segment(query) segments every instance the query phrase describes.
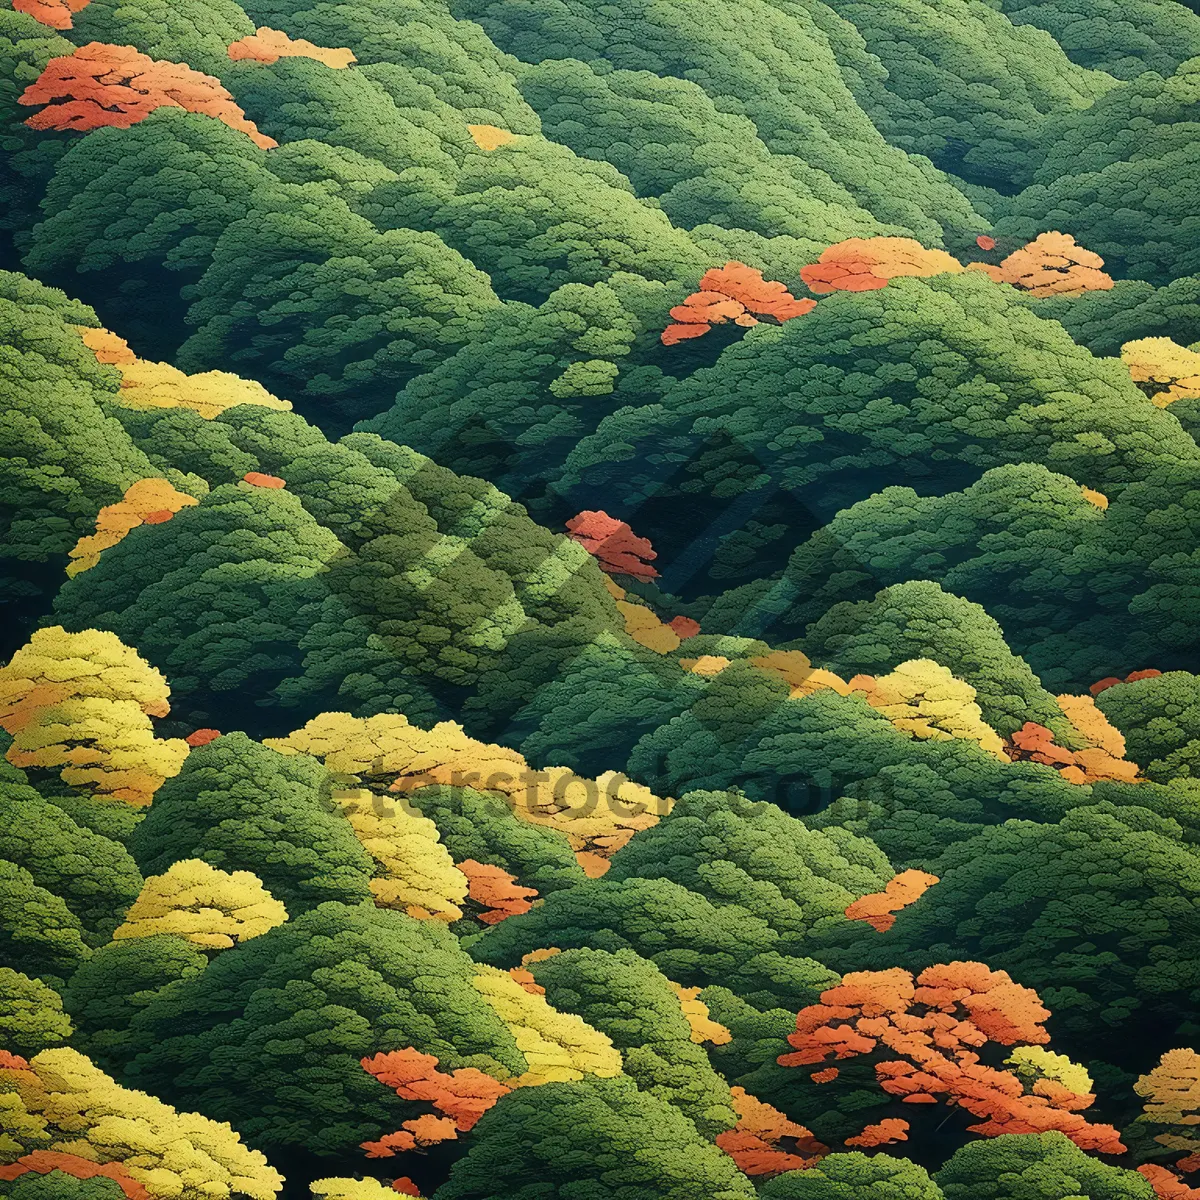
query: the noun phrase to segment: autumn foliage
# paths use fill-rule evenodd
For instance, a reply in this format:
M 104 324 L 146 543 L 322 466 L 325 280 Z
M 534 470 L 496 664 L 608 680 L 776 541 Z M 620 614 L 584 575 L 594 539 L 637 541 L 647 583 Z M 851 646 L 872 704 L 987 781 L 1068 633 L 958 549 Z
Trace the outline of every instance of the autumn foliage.
M 731 1090 L 732 1103 L 739 1119 L 734 1129 L 721 1132 L 715 1139 L 718 1146 L 732 1157 L 740 1170 L 751 1177 L 768 1177 L 792 1170 L 801 1170 L 811 1166 L 828 1151 L 805 1127 L 789 1120 L 783 1113 L 746 1092 L 743 1088 L 735 1086 Z
M 1162 1166 L 1155 1164 L 1144 1164 L 1136 1168 L 1150 1183 L 1158 1200 L 1200 1200 L 1200 1189 L 1191 1188 L 1173 1172 Z
M 287 33 L 264 26 L 258 28 L 255 34 L 246 36 L 228 46 L 228 55 L 231 60 L 250 60 L 268 64 L 274 63 L 283 57 L 305 57 L 313 59 L 332 69 L 345 69 L 358 60 L 349 48 L 329 48 L 321 47 L 303 39 L 293 40 Z
M 636 536 L 627 522 L 611 517 L 602 510 L 583 510 L 565 523 L 570 537 L 595 557 L 602 570 L 611 575 L 626 575 L 641 581 L 648 581 L 658 577 L 658 571 L 649 563 L 658 556 L 648 539 Z
M 71 29 L 73 25 L 73 14 L 82 11 L 91 0 L 13 0 L 12 6 L 15 11 L 27 14 L 48 27 L 59 30 Z
M 1164 408 L 1179 399 L 1200 397 L 1200 353 L 1193 349 L 1180 345 L 1168 337 L 1146 337 L 1124 343 L 1121 348 L 1121 357 L 1132 379 L 1156 407 Z
M 446 1072 L 440 1071 L 438 1058 L 410 1047 L 361 1059 L 362 1066 L 371 1075 L 406 1100 L 428 1102 L 439 1115 L 427 1114 L 402 1122 L 401 1129 L 377 1141 L 362 1143 L 370 1158 L 391 1157 L 398 1153 L 456 1138 L 458 1132 L 467 1132 L 498 1099 L 513 1089 L 473 1067 Z
M 1029 292 L 1033 296 L 1077 295 L 1088 291 L 1109 290 L 1115 285 L 1113 279 L 1103 271 L 1104 261 L 1101 256 L 1076 244 L 1073 236 L 1056 231 L 1045 233 L 1007 257 L 997 266 L 980 263 L 971 263 L 968 269 L 981 271 L 997 282 L 1008 283 Z
M 150 1194 L 143 1185 L 126 1173 L 120 1162 L 98 1163 L 74 1154 L 45 1150 L 35 1150 L 6 1166 L 0 1166 L 0 1181 L 8 1182 L 30 1173 L 43 1175 L 58 1171 L 77 1179 L 90 1179 L 97 1176 L 110 1179 L 117 1183 L 128 1200 L 150 1200 Z
M 962 272 L 963 266 L 945 251 L 926 248 L 913 239 L 892 237 L 851 238 L 828 247 L 817 262 L 801 268 L 800 276 L 811 291 L 820 295 L 840 291 L 858 292 L 882 289 L 891 279 L 906 276 L 927 277 L 940 274 Z
M 1150 668 L 1130 672 L 1124 679 L 1114 676 L 1106 677 L 1090 685 L 1089 691 L 1094 698 L 1108 688 L 1124 682 L 1135 682 L 1142 679 L 1157 677 L 1163 673 L 1159 670 Z
M 1138 765 L 1125 759 L 1125 740 L 1096 706 L 1093 697 L 1064 695 L 1057 698 L 1060 708 L 1092 745 L 1073 751 L 1057 745 L 1052 731 L 1037 723 L 1027 722 L 1006 741 L 1006 754 L 1014 761 L 1031 761 L 1053 766 L 1066 781 L 1076 784 L 1087 784 L 1106 779 L 1134 782 L 1138 774 Z
M 920 870 L 910 869 L 897 874 L 886 886 L 883 891 L 862 896 L 845 909 L 845 916 L 851 920 L 863 920 L 880 932 L 888 931 L 895 922 L 895 913 L 913 903 L 923 895 L 928 888 L 939 882 L 939 877 Z
M 469 884 L 467 898 L 480 906 L 481 910 L 475 914 L 479 920 L 488 925 L 496 924 L 510 916 L 526 912 L 532 908 L 532 900 L 538 896 L 537 889 L 519 885 L 514 876 L 499 867 L 469 859 L 456 864 L 457 869 L 466 876 Z
M 16 767 L 57 768 L 65 783 L 136 805 L 149 804 L 158 786 L 178 773 L 189 750 L 183 739 L 156 739 L 149 717 L 167 715 L 169 689 L 163 676 L 109 631 L 86 630 L 74 635 L 55 625 L 38 630 L 0 671 L 0 726 L 14 738 L 5 755 Z
M 886 1118 L 880 1122 L 868 1125 L 857 1135 L 846 1139 L 845 1145 L 866 1149 L 877 1147 L 907 1140 L 907 1133 L 910 1127 L 907 1121 L 895 1118 Z
M 67 576 L 72 576 L 90 569 L 99 563 L 103 551 L 119 543 L 133 529 L 144 524 L 159 524 L 169 520 L 185 507 L 198 505 L 197 499 L 175 489 L 166 479 L 148 478 L 137 481 L 126 490 L 122 500 L 101 509 L 96 520 L 96 533 L 82 537 L 69 552 L 70 562 L 66 569 Z
M 243 475 L 243 481 L 252 486 L 269 489 L 282 489 L 286 487 L 286 481 L 280 477 L 255 471 L 251 471 Z
M 274 140 L 260 133 L 218 80 L 182 64 L 152 59 L 132 47 L 90 42 L 73 53 L 51 59 L 36 81 L 28 86 L 20 98 L 21 105 L 47 105 L 25 122 L 36 130 L 72 130 L 84 132 L 103 127 L 128 128 L 161 107 L 174 107 L 216 118 L 232 128 L 245 133 L 262 149 L 278 145 Z
M 956 1105 L 980 1120 L 968 1129 L 985 1136 L 1058 1130 L 1084 1149 L 1116 1154 L 1124 1149 L 1112 1126 L 1092 1125 L 1081 1114 L 1095 1098 L 1073 1092 L 1046 1074 L 1031 1081 L 1014 1070 L 1002 1070 L 983 1064 L 980 1053 L 988 1044 L 1041 1046 L 1050 1039 L 1042 1024 L 1051 1015 L 1033 990 L 1014 983 L 1007 973 L 976 962 L 954 962 L 928 968 L 915 978 L 901 968 L 847 974 L 840 985 L 822 993 L 821 1002 L 798 1012 L 795 1031 L 787 1038 L 794 1052 L 778 1056 L 780 1066 L 824 1068 L 826 1062 L 871 1055 L 878 1086 L 904 1104 Z
M 703 336 L 713 325 L 729 322 L 746 327 L 757 325 L 761 316 L 782 323 L 811 311 L 816 306 L 813 300 L 795 298 L 781 282 L 765 280 L 760 271 L 736 261 L 729 261 L 723 267 L 710 269 L 701 277 L 699 290 L 687 297 L 683 304 L 672 308 L 669 313 L 674 322 L 663 331 L 660 341 L 668 345 Z
M 1176 1167 L 1188 1171 L 1200 1170 L 1200 1055 L 1188 1047 L 1165 1051 L 1156 1067 L 1137 1081 L 1133 1090 L 1144 1100 L 1143 1113 L 1136 1122 L 1154 1129 L 1153 1140 L 1168 1150 L 1187 1152 L 1187 1157 L 1176 1163 Z

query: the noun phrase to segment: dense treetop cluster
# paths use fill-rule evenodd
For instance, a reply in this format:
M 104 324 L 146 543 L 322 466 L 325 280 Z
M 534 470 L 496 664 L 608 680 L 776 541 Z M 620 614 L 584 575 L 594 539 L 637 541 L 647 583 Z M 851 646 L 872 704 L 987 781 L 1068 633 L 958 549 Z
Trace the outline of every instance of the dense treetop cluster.
M 1158 0 L 736 0 L 666 0 L 0 0 L 0 1200 L 962 1200 L 1200 1200 L 1200 229 L 1200 5 Z

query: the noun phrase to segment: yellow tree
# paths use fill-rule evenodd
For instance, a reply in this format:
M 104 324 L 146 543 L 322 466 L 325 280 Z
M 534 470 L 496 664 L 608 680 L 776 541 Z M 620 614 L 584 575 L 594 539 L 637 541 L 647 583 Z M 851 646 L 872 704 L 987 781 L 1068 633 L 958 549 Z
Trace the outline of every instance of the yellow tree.
M 539 994 L 528 990 L 509 972 L 485 965 L 476 966 L 474 983 L 486 1002 L 508 1026 L 529 1067 L 527 1072 L 515 1080 L 507 1081 L 513 1086 L 535 1086 L 546 1083 L 578 1080 L 587 1074 L 609 1079 L 620 1074 L 623 1068 L 622 1056 L 606 1035 L 595 1029 L 577 1015 L 557 1011 Z
M 1155 406 L 1165 408 L 1176 400 L 1200 396 L 1200 354 L 1193 348 L 1185 347 L 1166 337 L 1149 337 L 1126 342 L 1121 348 L 1121 357 L 1133 380 L 1148 396 Z
M 950 670 L 929 659 L 915 659 L 900 664 L 893 672 L 879 677 L 857 676 L 849 682 L 853 693 L 862 694 L 869 704 L 888 718 L 895 727 L 917 739 L 944 740 L 958 738 L 975 741 L 987 752 L 1004 761 L 1008 761 L 1001 738 L 983 719 L 974 688 L 967 682 L 954 677 Z
M 1170 1150 L 1186 1150 L 1189 1156 L 1177 1165 L 1186 1170 L 1200 1169 L 1200 1055 L 1188 1047 L 1166 1051 L 1156 1066 L 1135 1083 L 1135 1092 L 1144 1099 L 1143 1113 L 1134 1124 L 1149 1127 L 1154 1141 Z
M 55 1168 L 86 1177 L 89 1172 L 134 1181 L 151 1200 L 226 1200 L 235 1195 L 272 1200 L 284 1181 L 260 1152 L 245 1147 L 232 1127 L 192 1112 L 180 1112 L 150 1095 L 122 1087 L 73 1048 L 44 1050 L 29 1061 L 0 1052 L 0 1164 L 6 1164 L 6 1178 L 20 1174 L 22 1168 L 41 1173 Z
M 183 739 L 156 739 L 149 717 L 166 715 L 169 710 L 167 680 L 110 632 L 90 630 L 69 634 L 59 625 L 38 630 L 0 671 L 0 726 L 14 738 L 6 757 L 17 767 L 58 768 L 65 783 L 92 789 L 98 796 L 118 798 L 136 805 L 148 805 L 159 785 L 179 772 L 189 749 Z
M 120 391 L 116 399 L 122 406 L 142 410 L 169 408 L 185 408 L 194 411 L 205 419 L 213 419 L 232 406 L 250 404 L 284 411 L 292 409 L 290 402 L 278 399 L 257 382 L 217 370 L 189 375 L 169 364 L 139 359 L 122 339 L 108 330 L 76 327 L 83 341 L 101 363 L 114 366 L 121 376 Z
M 409 916 L 453 921 L 462 918 L 461 904 L 469 892 L 469 878 L 456 869 L 434 822 L 414 811 L 401 799 L 379 796 L 364 788 L 333 793 L 362 846 L 378 865 L 379 874 L 369 882 L 377 906 L 404 910 Z
M 401 793 L 414 793 L 423 787 L 440 784 L 500 793 L 518 818 L 560 830 L 566 835 L 585 870 L 594 875 L 604 872 L 608 858 L 639 830 L 649 827 L 670 811 L 671 802 L 613 771 L 590 780 L 564 767 L 532 768 L 518 751 L 470 738 L 456 722 L 440 722 L 428 731 L 412 725 L 400 714 L 385 714 L 359 719 L 345 713 L 325 713 L 283 739 L 268 739 L 266 744 L 284 753 L 304 753 L 319 758 L 347 785 L 363 783 Z
M 177 936 L 206 949 L 226 949 L 264 933 L 289 919 L 284 903 L 273 898 L 256 875 L 248 871 L 225 872 L 197 859 L 177 861 L 165 873 L 147 878 L 139 895 L 127 913 L 124 923 L 112 934 L 115 941 L 165 934 Z

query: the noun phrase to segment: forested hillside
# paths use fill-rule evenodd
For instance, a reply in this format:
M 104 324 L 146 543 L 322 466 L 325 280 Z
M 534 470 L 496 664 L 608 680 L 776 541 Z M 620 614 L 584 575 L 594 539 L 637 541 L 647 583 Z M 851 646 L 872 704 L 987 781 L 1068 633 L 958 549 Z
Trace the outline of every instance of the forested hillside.
M 1200 3 L 1150 0 L 121 0 L 0 0 L 0 1194 L 0 1200 L 1127 1200 L 1200 1200 Z

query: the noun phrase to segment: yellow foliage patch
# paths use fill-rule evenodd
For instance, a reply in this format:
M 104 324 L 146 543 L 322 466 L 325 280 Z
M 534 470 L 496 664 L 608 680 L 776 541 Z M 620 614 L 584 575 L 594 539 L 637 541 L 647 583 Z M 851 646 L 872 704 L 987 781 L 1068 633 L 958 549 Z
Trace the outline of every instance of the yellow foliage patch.
M 325 713 L 283 739 L 266 739 L 264 743 L 284 753 L 306 753 L 323 760 L 348 785 L 366 783 L 409 794 L 431 785 L 463 786 L 501 794 L 519 819 L 561 830 L 586 869 L 585 853 L 607 859 L 639 830 L 652 826 L 671 809 L 672 800 L 659 797 L 615 771 L 590 780 L 562 766 L 534 770 L 516 750 L 472 739 L 456 722 L 440 722 L 428 731 L 412 725 L 399 713 L 357 719 L 345 713 Z
M 851 682 L 855 692 L 860 693 L 898 729 L 912 737 L 925 740 L 945 740 L 960 738 L 977 742 L 984 750 L 1003 761 L 1008 762 L 1000 736 L 983 721 L 981 710 L 975 701 L 976 691 L 970 684 L 954 677 L 948 669 L 927 658 L 903 662 L 890 674 L 879 677 L 856 676 Z
M 643 605 L 624 600 L 616 600 L 616 607 L 624 619 L 625 631 L 632 639 L 647 648 L 661 654 L 667 654 L 678 648 L 680 641 L 678 634 L 668 625 L 664 623 L 648 608 Z
M 169 689 L 163 676 L 109 631 L 86 630 L 74 635 L 55 625 L 37 631 L 0 671 L 0 726 L 14 738 L 5 756 L 17 767 L 60 768 L 60 776 L 68 785 L 91 788 L 96 794 L 138 805 L 148 804 L 164 780 L 178 774 L 189 748 L 183 739 L 156 739 L 149 717 L 167 715 Z
M 468 894 L 469 880 L 454 865 L 433 821 L 410 810 L 403 800 L 379 796 L 364 788 L 333 793 L 333 799 L 346 816 L 358 840 L 379 866 L 380 876 L 369 881 L 377 906 L 400 909 L 415 918 L 453 921 L 462 918 L 461 904 Z
M 332 69 L 345 69 L 358 60 L 350 49 L 321 47 L 303 39 L 292 40 L 287 33 L 264 26 L 258 28 L 255 34 L 246 36 L 231 44 L 227 51 L 229 58 L 234 61 L 247 59 L 268 64 L 276 62 L 280 57 L 305 57 L 313 59 Z
M 76 1156 L 99 1164 L 120 1163 L 122 1173 L 144 1187 L 153 1200 L 229 1200 L 235 1196 L 271 1200 L 283 1185 L 283 1177 L 270 1166 L 261 1152 L 247 1148 L 230 1125 L 190 1112 L 181 1113 L 151 1095 L 122 1087 L 75 1049 L 57 1048 L 37 1053 L 24 1068 L 0 1067 L 0 1096 L 4 1096 L 5 1118 L 0 1138 L 5 1162 L 42 1149 Z
M 147 878 L 139 895 L 126 914 L 125 921 L 113 934 L 114 941 L 165 934 L 177 936 L 206 949 L 226 949 L 264 933 L 289 919 L 285 905 L 273 897 L 256 875 L 248 871 L 224 872 L 198 859 L 176 861 L 165 873 Z
M 557 1011 L 540 995 L 527 991 L 506 971 L 484 965 L 477 967 L 473 983 L 485 1001 L 508 1027 L 528 1064 L 529 1070 L 517 1079 L 506 1081 L 512 1086 L 537 1086 L 545 1083 L 577 1080 L 588 1074 L 610 1079 L 622 1073 L 624 1061 L 607 1036 L 594 1028 L 577 1015 Z
M 1148 337 L 1127 342 L 1121 348 L 1121 357 L 1133 380 L 1149 397 L 1155 406 L 1165 408 L 1176 400 L 1200 396 L 1200 353 L 1178 344 L 1168 337 Z
M 702 989 L 698 987 L 686 988 L 672 981 L 671 986 L 679 997 L 681 1010 L 691 1029 L 690 1040 L 698 1044 L 724 1045 L 732 1042 L 732 1032 L 725 1026 L 711 1019 L 707 1005 L 698 997 Z
M 146 523 L 162 523 L 185 507 L 197 505 L 198 499 L 176 490 L 165 478 L 147 478 L 136 482 L 127 489 L 122 500 L 101 509 L 97 516 L 95 534 L 81 537 L 70 551 L 66 574 L 71 577 L 98 565 L 103 551 L 120 542 L 130 530 Z
M 493 151 L 500 147 L 517 141 L 517 135 L 496 126 L 484 124 L 468 124 L 467 128 L 476 146 L 485 151 Z

